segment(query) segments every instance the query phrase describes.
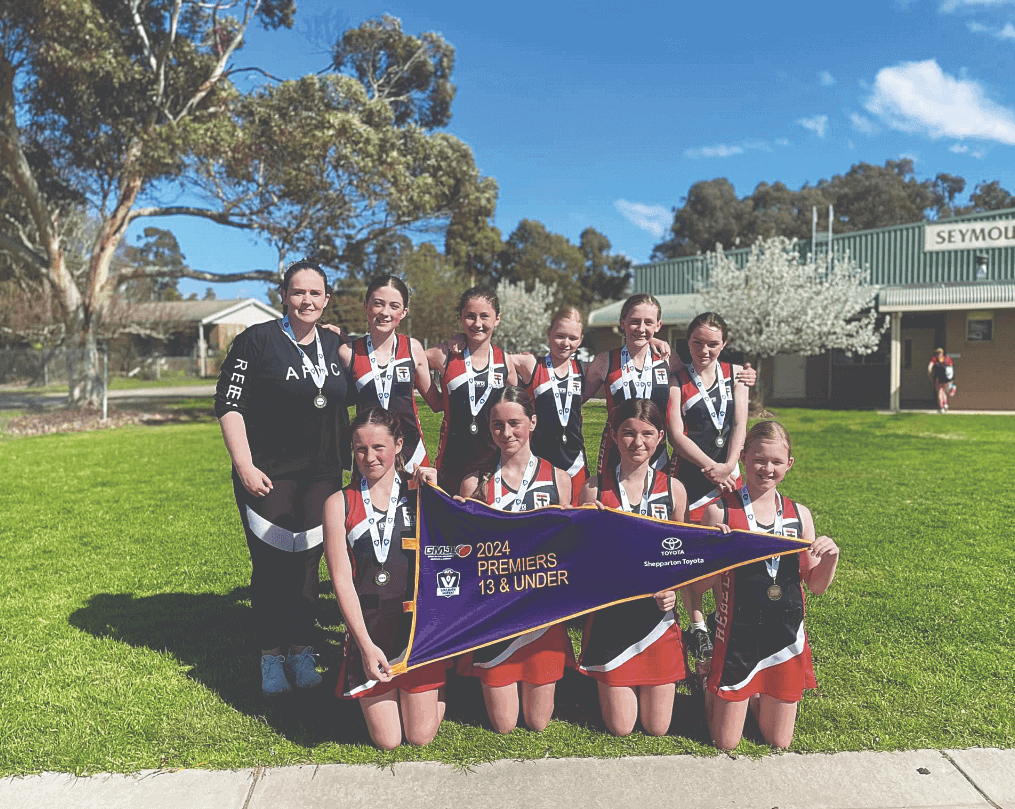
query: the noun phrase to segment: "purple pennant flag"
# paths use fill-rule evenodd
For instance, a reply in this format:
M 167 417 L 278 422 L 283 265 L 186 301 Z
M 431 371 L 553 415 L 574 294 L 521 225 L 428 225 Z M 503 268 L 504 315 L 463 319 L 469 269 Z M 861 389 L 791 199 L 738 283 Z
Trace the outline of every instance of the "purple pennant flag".
M 412 635 L 405 658 L 393 668 L 395 674 L 427 663 L 447 658 L 620 602 L 637 599 L 736 567 L 781 554 L 803 552 L 811 543 L 807 540 L 738 530 L 725 535 L 718 529 L 670 522 L 613 510 L 551 507 L 529 512 L 501 512 L 475 500 L 458 503 L 438 488 L 427 485 L 420 488 L 417 527 L 418 546 Z

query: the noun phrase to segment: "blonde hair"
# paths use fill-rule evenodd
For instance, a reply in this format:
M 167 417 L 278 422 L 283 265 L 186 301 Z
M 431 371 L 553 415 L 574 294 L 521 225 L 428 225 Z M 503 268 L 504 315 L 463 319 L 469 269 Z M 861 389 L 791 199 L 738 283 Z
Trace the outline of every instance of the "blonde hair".
M 577 321 L 580 327 L 584 331 L 584 320 L 580 311 L 575 306 L 564 306 L 557 310 L 554 314 L 551 320 L 549 329 L 552 330 L 559 321 L 566 320 L 573 320 Z
M 639 293 L 629 297 L 625 302 L 620 313 L 620 321 L 624 321 L 636 305 L 647 304 L 654 305 L 657 310 L 657 318 L 660 319 L 662 314 L 661 305 L 657 298 L 648 293 Z
M 767 440 L 774 441 L 781 441 L 786 445 L 788 454 L 792 457 L 791 439 L 786 429 L 778 422 L 771 420 L 757 422 L 748 432 L 745 438 L 744 445 L 744 452 L 746 452 L 749 446 L 754 442 Z

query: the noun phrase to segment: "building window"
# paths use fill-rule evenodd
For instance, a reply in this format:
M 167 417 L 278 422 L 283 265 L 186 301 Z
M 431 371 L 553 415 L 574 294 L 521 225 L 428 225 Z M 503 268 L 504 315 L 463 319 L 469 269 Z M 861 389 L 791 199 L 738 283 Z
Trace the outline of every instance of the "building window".
M 988 342 L 992 341 L 993 324 L 993 312 L 969 312 L 967 315 L 967 331 L 966 340 L 969 342 Z

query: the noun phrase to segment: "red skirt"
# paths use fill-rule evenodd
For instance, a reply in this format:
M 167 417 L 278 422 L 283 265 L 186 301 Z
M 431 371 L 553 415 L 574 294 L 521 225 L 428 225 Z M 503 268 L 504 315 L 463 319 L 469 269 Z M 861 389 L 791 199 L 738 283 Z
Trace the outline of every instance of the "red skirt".
M 609 686 L 620 687 L 652 686 L 678 682 L 688 677 L 687 655 L 679 622 L 675 622 L 646 648 L 629 657 L 619 655 L 607 662 L 595 665 L 583 658 L 577 667 L 581 672 Z M 586 626 L 590 628 L 595 619 L 594 615 Z
M 707 682 L 709 692 L 721 699 L 733 702 L 746 700 L 756 694 L 764 694 L 779 700 L 790 702 L 800 702 L 804 689 L 812 689 L 817 687 L 813 666 L 811 650 L 805 634 L 802 652 L 770 665 L 759 664 L 761 668 L 756 668 L 748 679 L 731 687 L 720 688 L 724 649 L 721 644 L 717 644 L 711 670 Z
M 371 680 L 349 691 L 344 690 L 346 682 L 346 667 L 349 663 L 349 655 L 343 661 L 335 693 L 337 697 L 347 699 L 361 699 L 367 697 L 378 697 L 397 689 L 410 693 L 422 693 L 444 687 L 446 683 L 446 666 L 444 661 L 435 662 L 418 667 L 395 677 L 387 682 Z
M 556 624 L 544 629 L 536 639 L 530 640 L 532 632 L 464 655 L 459 665 L 459 672 L 467 676 L 473 676 L 489 687 L 500 687 L 523 681 L 531 685 L 546 685 L 560 680 L 566 667 L 574 664 L 573 648 L 565 626 L 561 624 Z

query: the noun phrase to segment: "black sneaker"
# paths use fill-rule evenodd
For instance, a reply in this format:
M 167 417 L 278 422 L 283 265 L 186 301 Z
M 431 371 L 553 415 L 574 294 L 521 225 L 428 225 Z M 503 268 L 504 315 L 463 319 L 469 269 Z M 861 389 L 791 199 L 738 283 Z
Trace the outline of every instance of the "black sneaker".
M 689 632 L 689 636 L 688 645 L 690 654 L 695 660 L 702 661 L 708 660 L 712 657 L 713 649 L 713 645 L 711 640 L 707 631 L 699 628 L 692 628 Z

